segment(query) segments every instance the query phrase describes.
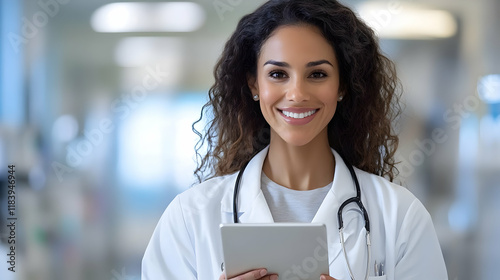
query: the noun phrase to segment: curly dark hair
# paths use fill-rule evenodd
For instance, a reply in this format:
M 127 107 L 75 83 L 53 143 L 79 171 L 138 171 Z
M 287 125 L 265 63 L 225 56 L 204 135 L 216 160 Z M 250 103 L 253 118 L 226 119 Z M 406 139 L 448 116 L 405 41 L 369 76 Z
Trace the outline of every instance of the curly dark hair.
M 257 62 L 261 47 L 279 26 L 306 24 L 317 27 L 334 49 L 339 65 L 340 84 L 339 91 L 343 93 L 344 97 L 328 126 L 329 144 L 349 163 L 362 170 L 385 177 L 392 181 L 397 174 L 394 157 L 400 139 L 392 128 L 392 122 L 400 115 L 399 93 L 400 85 L 393 62 L 382 54 L 373 30 L 357 17 L 352 10 L 334 0 L 271 0 L 240 20 L 235 31 L 225 45 L 223 52 L 214 69 L 215 83 L 209 90 L 209 100 L 204 106 L 199 120 L 194 123 L 193 130 L 201 138 L 195 148 L 200 163 L 194 173 L 201 183 L 203 174 L 209 168 L 209 178 L 233 173 L 237 171 L 256 154 L 269 143 L 269 126 L 262 114 L 258 102 L 254 101 L 247 83 L 248 75 L 256 76 Z M 201 121 L 203 114 L 209 108 L 213 118 L 207 123 L 204 136 L 194 128 L 195 124 Z M 207 153 L 203 158 L 199 152 L 205 143 L 207 147 Z

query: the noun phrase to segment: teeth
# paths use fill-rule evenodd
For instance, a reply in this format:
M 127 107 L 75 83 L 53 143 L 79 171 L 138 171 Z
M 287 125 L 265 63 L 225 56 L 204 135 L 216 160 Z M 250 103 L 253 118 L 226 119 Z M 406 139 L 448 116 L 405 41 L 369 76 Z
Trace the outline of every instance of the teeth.
M 295 113 L 286 111 L 282 111 L 285 116 L 293 118 L 300 119 L 307 117 L 315 113 L 318 110 L 313 110 L 308 112 L 302 113 Z

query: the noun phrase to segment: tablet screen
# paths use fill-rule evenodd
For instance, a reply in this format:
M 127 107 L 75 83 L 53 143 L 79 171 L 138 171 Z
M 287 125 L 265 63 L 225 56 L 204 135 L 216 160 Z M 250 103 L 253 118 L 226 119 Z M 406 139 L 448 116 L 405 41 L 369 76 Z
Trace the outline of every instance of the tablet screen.
M 220 224 L 224 259 L 224 269 L 228 279 L 258 268 L 266 268 L 269 273 L 277 273 L 281 279 L 297 280 L 302 279 L 319 279 L 321 274 L 329 274 L 328 261 L 326 226 L 322 224 L 298 223 L 271 223 L 267 224 Z

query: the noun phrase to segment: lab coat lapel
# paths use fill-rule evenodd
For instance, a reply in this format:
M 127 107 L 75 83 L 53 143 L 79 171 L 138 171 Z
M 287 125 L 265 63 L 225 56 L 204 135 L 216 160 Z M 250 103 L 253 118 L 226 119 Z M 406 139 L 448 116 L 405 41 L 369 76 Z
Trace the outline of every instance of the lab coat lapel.
M 274 221 L 268 205 L 261 189 L 261 175 L 263 164 L 268 152 L 269 146 L 268 146 L 254 156 L 248 164 L 241 178 L 238 196 L 238 211 L 239 221 L 242 223 L 273 223 Z M 233 187 L 228 189 L 232 191 L 227 191 L 222 202 L 222 212 L 226 214 L 233 211 L 233 200 L 234 184 L 236 182 L 237 172 L 232 181 Z
M 338 229 L 337 213 L 340 206 L 345 200 L 356 195 L 355 186 L 349 171 L 339 154 L 332 149 L 336 163 L 333 184 L 313 219 L 312 223 L 321 223 L 326 225 L 327 231 L 329 263 L 331 275 L 339 279 L 348 279 L 349 275 L 346 268 L 346 263 L 342 251 Z M 274 221 L 268 205 L 262 192 L 260 183 L 263 163 L 268 152 L 268 146 L 251 159 L 244 172 L 241 181 L 238 198 L 238 214 L 240 223 L 273 223 Z M 344 235 L 348 257 L 356 279 L 363 279 L 366 269 L 367 254 L 365 236 L 364 221 L 357 206 L 351 203 L 343 210 L 344 228 Z M 229 179 L 228 184 L 233 184 L 227 190 L 222 200 L 221 209 L 224 218 L 222 222 L 233 223 L 232 214 L 234 185 L 238 173 L 234 173 Z
M 254 202 L 252 206 L 242 213 L 239 219 L 241 223 L 275 223 L 266 200 L 262 192 L 260 192 L 258 196 L 254 200 Z
M 325 198 L 313 219 L 312 223 L 321 223 L 326 225 L 327 229 L 328 246 L 329 264 L 331 269 L 335 267 L 333 275 L 343 279 L 349 277 L 345 267 L 345 263 L 340 242 L 339 229 L 337 214 L 342 203 L 349 198 L 356 195 L 355 186 L 350 173 L 346 165 L 338 153 L 332 149 L 336 162 L 333 182 L 332 187 Z M 366 243 L 364 242 L 364 223 L 360 222 L 361 216 L 356 206 L 353 204 L 345 207 L 343 214 L 344 224 L 344 235 L 350 263 L 354 270 L 360 270 L 364 272 L 365 268 L 358 266 L 356 259 L 364 260 L 363 256 L 366 250 Z M 361 242 L 364 246 L 358 246 Z M 360 247 L 365 249 L 360 251 Z M 359 239 L 361 235 L 363 239 Z

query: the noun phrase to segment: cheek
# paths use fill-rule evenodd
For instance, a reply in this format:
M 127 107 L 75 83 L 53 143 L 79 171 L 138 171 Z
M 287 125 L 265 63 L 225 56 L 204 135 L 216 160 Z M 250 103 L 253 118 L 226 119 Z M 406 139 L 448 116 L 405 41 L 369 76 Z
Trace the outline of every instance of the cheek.
M 337 106 L 339 105 L 338 100 L 338 92 L 336 91 L 332 91 L 331 88 L 329 89 L 324 89 L 320 92 L 317 93 L 319 93 L 318 97 L 320 98 L 322 103 L 323 103 L 327 110 L 328 111 L 327 118 L 331 120 L 335 114 L 336 112 Z
M 338 95 L 338 90 L 332 90 L 332 87 L 327 87 L 320 89 L 318 93 L 318 97 L 321 99 L 324 104 L 330 107 L 336 107 L 337 105 L 339 94 Z
M 281 91 L 282 93 L 281 87 L 264 83 L 263 83 L 261 87 L 260 88 L 260 96 L 261 104 L 265 105 L 272 105 L 280 100 L 281 96 L 282 96 Z

